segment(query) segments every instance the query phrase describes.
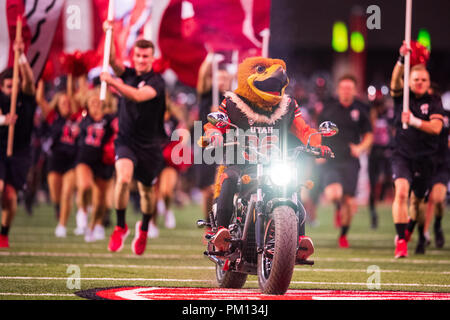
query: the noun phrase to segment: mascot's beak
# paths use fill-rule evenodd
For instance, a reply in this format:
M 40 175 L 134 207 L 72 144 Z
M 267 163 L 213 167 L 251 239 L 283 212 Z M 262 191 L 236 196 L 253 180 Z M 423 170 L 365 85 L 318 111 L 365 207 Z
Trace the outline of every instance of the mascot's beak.
M 272 105 L 278 104 L 281 100 L 285 90 L 289 82 L 285 69 L 279 64 L 274 64 L 261 73 L 256 72 L 247 78 L 247 82 L 254 92 L 264 100 L 268 102 Z

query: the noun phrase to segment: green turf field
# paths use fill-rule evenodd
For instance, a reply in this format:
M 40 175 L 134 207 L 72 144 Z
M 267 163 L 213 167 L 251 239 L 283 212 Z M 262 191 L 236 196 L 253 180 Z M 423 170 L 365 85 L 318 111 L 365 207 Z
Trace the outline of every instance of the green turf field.
M 131 232 L 121 253 L 110 253 L 107 249 L 107 240 L 93 243 L 85 243 L 83 237 L 72 235 L 75 224 L 75 213 L 70 218 L 67 239 L 58 239 L 54 237 L 55 220 L 53 210 L 50 206 L 41 205 L 36 207 L 33 215 L 28 217 L 20 206 L 10 233 L 10 250 L 0 250 L 0 299 L 81 299 L 73 293 L 79 290 L 70 286 L 76 282 L 68 280 L 75 270 L 79 270 L 81 290 L 96 288 L 124 286 L 215 287 L 214 264 L 203 256 L 204 247 L 201 241 L 203 230 L 196 228 L 195 221 L 201 217 L 200 207 L 194 205 L 176 209 L 177 227 L 173 230 L 165 230 L 161 220 L 159 238 L 149 240 L 146 254 L 138 257 L 133 254 L 130 246 L 134 231 L 134 224 L 138 217 L 132 210 L 128 210 L 127 217 Z M 314 240 L 316 251 L 312 257 L 315 261 L 314 266 L 296 266 L 290 289 L 329 289 L 378 290 L 367 283 L 374 285 L 373 270 L 379 270 L 380 290 L 424 291 L 429 292 L 450 292 L 450 243 L 446 243 L 444 249 L 435 249 L 433 242 L 425 255 L 415 255 L 416 233 L 409 244 L 409 258 L 394 260 L 394 229 L 389 205 L 379 207 L 380 223 L 378 230 L 370 230 L 367 207 L 361 207 L 355 216 L 349 234 L 350 249 L 339 249 L 336 242 L 339 231 L 333 227 L 331 206 L 320 207 L 318 213 L 320 225 L 314 228 L 308 227 L 307 232 Z M 249 276 L 245 288 L 258 288 L 256 276 Z M 450 242 L 450 217 L 444 217 L 444 231 Z M 106 230 L 107 238 L 112 231 L 111 226 Z

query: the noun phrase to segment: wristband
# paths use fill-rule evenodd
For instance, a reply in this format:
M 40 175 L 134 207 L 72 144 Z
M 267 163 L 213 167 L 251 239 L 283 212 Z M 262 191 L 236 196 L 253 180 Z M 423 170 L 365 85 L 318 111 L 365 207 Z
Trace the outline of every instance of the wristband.
M 403 65 L 405 60 L 405 57 L 401 55 L 398 57 L 398 62 Z
M 6 121 L 6 116 L 4 115 L 0 115 L 0 126 L 4 125 Z

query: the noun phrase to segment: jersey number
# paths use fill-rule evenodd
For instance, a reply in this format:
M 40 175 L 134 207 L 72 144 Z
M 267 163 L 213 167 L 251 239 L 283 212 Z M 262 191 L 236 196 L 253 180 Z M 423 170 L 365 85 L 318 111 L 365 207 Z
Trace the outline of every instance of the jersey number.
M 85 144 L 91 146 L 96 147 L 100 147 L 101 145 L 102 139 L 104 135 L 104 129 L 91 125 L 87 127 L 87 134 L 85 140 Z

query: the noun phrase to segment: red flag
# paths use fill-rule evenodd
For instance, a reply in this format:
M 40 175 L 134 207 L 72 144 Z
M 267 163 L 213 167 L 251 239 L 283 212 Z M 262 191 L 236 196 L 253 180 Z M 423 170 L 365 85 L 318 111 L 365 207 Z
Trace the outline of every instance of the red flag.
M 151 15 L 151 1 L 141 0 L 137 0 L 133 1 L 127 1 L 115 2 L 114 35 L 114 42 L 116 50 L 116 54 L 117 58 L 123 60 L 126 64 L 131 65 L 132 49 L 134 44 L 138 39 L 143 37 L 146 24 L 150 21 Z M 101 25 L 107 18 L 108 6 L 109 0 L 93 0 L 96 15 L 95 19 L 96 23 Z M 99 44 L 96 49 L 99 55 L 103 55 L 104 41 L 105 39 L 103 31 L 95 41 Z
M 0 72 L 8 67 L 12 67 L 14 62 L 14 57 L 13 46 L 16 34 L 17 17 L 22 16 L 22 38 L 25 45 L 25 52 L 27 51 L 31 40 L 30 30 L 27 24 L 27 19 L 25 15 L 25 8 L 22 0 L 0 0 L 0 26 L 1 30 L 7 30 L 7 32 L 1 32 L 0 41 Z
M 182 1 L 178 0 L 172 0 L 171 2 L 163 12 L 160 22 L 158 41 L 158 45 L 161 52 L 161 56 L 163 60 L 168 61 L 170 68 L 174 71 L 181 82 L 192 87 L 196 87 L 198 74 L 198 70 L 207 53 L 202 43 L 196 42 L 189 38 L 184 37 L 182 30 Z
M 262 37 L 259 32 L 269 27 L 270 9 L 270 0 L 217 0 L 213 1 L 205 0 L 190 0 L 193 6 L 194 16 L 186 21 L 192 40 L 198 43 L 205 43 L 212 51 L 241 50 L 247 50 L 253 48 L 262 49 Z
M 198 70 L 202 62 L 205 58 L 208 50 L 216 52 L 222 51 L 239 50 L 239 56 L 241 61 L 248 56 L 261 55 L 262 45 L 262 37 L 260 33 L 265 29 L 269 29 L 270 17 L 270 0 L 191 0 L 187 1 L 179 0 L 171 0 L 165 9 L 160 23 L 158 43 L 163 58 L 169 61 L 170 66 L 176 73 L 180 81 L 195 88 L 197 82 Z
M 195 87 L 197 82 L 198 70 L 207 53 L 207 49 L 217 52 L 222 51 L 239 50 L 240 60 L 249 55 L 260 55 L 262 47 L 261 31 L 269 28 L 270 10 L 270 0 L 164 0 L 128 0 L 130 1 L 115 1 L 115 10 L 114 29 L 116 54 L 118 58 L 132 65 L 131 57 L 133 45 L 138 38 L 145 38 L 153 41 L 156 47 L 155 54 L 156 60 L 154 66 L 155 71 L 162 72 L 168 68 L 172 69 L 183 84 Z M 89 30 L 83 30 L 83 34 L 92 34 L 92 47 L 74 48 L 83 51 L 94 49 L 101 56 L 103 55 L 104 35 L 102 24 L 107 18 L 109 0 L 94 0 L 86 5 L 87 14 L 83 14 L 81 26 Z M 66 41 L 78 37 L 70 34 L 75 31 L 64 28 L 61 20 L 60 30 L 56 31 L 55 42 L 61 44 L 52 46 L 54 51 L 65 52 Z M 66 9 L 70 4 L 71 0 L 66 0 Z
M 25 16 L 27 20 L 27 24 L 31 33 L 31 37 L 30 46 L 27 55 L 28 60 L 32 68 L 36 80 L 38 80 L 45 67 L 50 50 L 62 11 L 64 2 L 63 1 L 43 0 L 38 1 L 26 1 L 25 10 Z

